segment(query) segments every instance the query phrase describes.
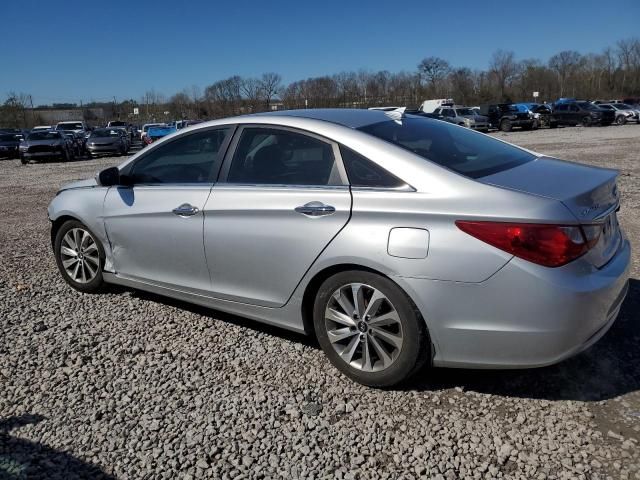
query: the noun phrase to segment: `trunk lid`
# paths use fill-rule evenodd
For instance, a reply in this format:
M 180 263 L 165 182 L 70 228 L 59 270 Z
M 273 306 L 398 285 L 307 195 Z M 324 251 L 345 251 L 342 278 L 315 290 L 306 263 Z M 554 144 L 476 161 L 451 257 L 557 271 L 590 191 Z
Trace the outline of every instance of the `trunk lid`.
M 582 225 L 597 224 L 602 228 L 598 242 L 586 256 L 595 266 L 600 267 L 607 263 L 617 250 L 622 239 L 617 221 L 616 210 L 619 204 L 619 194 L 616 182 L 618 174 L 617 170 L 588 166 L 547 157 L 540 157 L 535 160 L 514 168 L 485 177 L 477 180 L 483 183 L 557 200 L 563 203 Z

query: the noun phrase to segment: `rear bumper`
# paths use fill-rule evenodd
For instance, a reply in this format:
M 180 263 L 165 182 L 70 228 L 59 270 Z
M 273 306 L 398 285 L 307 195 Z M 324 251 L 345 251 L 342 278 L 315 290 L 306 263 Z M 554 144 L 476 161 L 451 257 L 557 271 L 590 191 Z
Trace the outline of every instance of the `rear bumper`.
M 561 268 L 546 268 L 515 258 L 489 279 L 480 283 L 441 282 L 428 280 L 403 278 L 399 279 L 426 319 L 436 350 L 433 365 L 472 368 L 527 368 L 554 364 L 580 352 L 597 342 L 614 323 L 627 292 L 631 253 L 629 241 L 625 238 L 616 255 L 602 269 L 595 269 L 583 258 Z

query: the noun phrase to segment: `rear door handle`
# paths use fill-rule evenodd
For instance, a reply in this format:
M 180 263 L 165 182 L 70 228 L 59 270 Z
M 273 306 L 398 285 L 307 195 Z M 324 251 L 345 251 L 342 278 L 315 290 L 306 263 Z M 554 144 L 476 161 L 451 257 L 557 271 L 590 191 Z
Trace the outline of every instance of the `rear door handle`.
M 336 209 L 332 206 L 323 204 L 324 203 L 313 201 L 315 202 L 310 202 L 302 206 L 296 207 L 295 211 L 304 215 L 313 217 L 329 215 L 335 213 Z
M 186 217 L 195 215 L 199 210 L 198 208 L 187 203 L 185 203 L 175 208 L 172 211 L 174 214 L 179 216 Z

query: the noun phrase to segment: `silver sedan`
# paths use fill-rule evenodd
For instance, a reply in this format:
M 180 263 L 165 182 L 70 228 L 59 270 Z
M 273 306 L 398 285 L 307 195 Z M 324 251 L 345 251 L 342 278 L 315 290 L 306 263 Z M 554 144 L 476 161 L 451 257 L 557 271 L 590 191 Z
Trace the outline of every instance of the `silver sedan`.
M 617 172 L 549 158 L 470 130 L 441 121 L 394 112 L 337 109 L 292 111 L 220 119 L 178 131 L 92 179 L 64 186 L 50 204 L 51 238 L 57 264 L 65 281 L 80 292 L 98 292 L 107 282 L 145 290 L 316 336 L 328 359 L 347 376 L 368 386 L 391 386 L 422 370 L 423 365 L 488 368 L 520 368 L 552 364 L 584 350 L 602 337 L 614 322 L 626 294 L 631 248 L 615 217 L 620 201 L 616 184 Z

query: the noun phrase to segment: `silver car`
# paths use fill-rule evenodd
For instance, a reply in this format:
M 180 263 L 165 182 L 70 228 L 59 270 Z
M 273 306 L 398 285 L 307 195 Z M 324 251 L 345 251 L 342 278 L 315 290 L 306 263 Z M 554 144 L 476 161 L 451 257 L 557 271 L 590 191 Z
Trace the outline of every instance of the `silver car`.
M 487 132 L 490 126 L 488 117 L 481 115 L 473 109 L 469 107 L 457 106 L 444 106 L 434 110 L 434 114 L 442 116 L 442 119 L 449 122 L 483 132 Z
M 616 319 L 628 287 L 630 244 L 617 223 L 619 195 L 616 183 L 617 172 L 548 158 L 459 126 L 432 119 L 392 112 L 332 109 L 277 112 L 216 120 L 178 131 L 94 178 L 64 186 L 48 207 L 55 258 L 64 280 L 80 292 L 98 292 L 107 282 L 150 291 L 316 336 L 329 360 L 348 377 L 369 386 L 389 386 L 402 381 L 426 364 L 451 367 L 513 368 L 549 365 L 582 351 L 602 337 Z

